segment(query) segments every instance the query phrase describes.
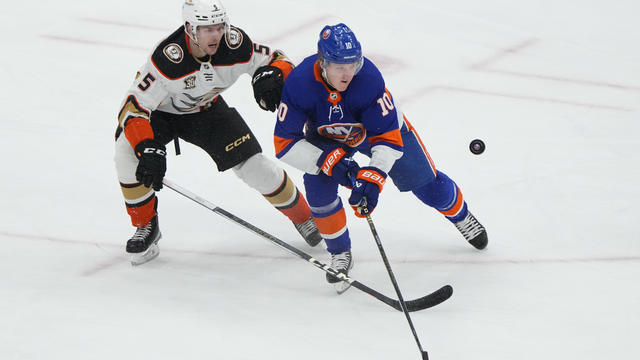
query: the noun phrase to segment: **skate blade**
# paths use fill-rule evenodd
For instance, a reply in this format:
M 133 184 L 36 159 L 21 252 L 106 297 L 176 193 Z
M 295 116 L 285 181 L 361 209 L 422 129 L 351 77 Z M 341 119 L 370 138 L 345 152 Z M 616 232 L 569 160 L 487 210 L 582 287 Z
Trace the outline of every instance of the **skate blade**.
M 339 295 L 343 293 L 348 290 L 351 286 L 351 283 L 345 281 L 341 281 L 333 284 L 336 291 Z M 348 270 L 349 274 L 350 274 L 354 266 L 354 261 L 352 260 Z
M 335 283 L 333 285 L 334 287 L 337 293 L 337 294 L 341 294 L 348 290 L 351 286 L 351 284 L 345 281 L 339 281 L 341 282 Z
M 138 266 L 148 262 L 156 258 L 159 254 L 159 246 L 154 242 L 147 250 L 146 252 L 137 254 L 130 254 L 130 261 L 132 266 Z

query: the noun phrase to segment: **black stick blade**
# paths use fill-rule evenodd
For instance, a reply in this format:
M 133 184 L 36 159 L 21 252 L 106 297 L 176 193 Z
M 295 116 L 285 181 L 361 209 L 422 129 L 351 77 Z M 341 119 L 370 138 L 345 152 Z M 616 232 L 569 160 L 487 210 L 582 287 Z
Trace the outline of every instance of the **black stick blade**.
M 429 308 L 437 305 L 445 301 L 451 297 L 453 293 L 453 288 L 449 285 L 445 285 L 439 289 L 423 297 L 414 300 L 406 301 L 405 303 L 409 312 L 417 311 Z M 399 302 L 398 304 L 397 310 L 401 310 Z

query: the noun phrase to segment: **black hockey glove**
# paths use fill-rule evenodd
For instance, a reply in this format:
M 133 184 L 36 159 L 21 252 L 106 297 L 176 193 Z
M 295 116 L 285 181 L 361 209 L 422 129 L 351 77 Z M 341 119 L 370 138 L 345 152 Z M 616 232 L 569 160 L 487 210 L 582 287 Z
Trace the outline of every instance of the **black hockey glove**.
M 252 79 L 252 83 L 255 99 L 259 106 L 264 110 L 274 112 L 277 108 L 280 102 L 284 80 L 282 70 L 277 67 L 269 65 L 265 65 L 257 69 Z
M 164 145 L 156 140 L 152 139 L 148 139 L 140 142 L 135 148 L 135 154 L 139 161 L 136 171 L 136 179 L 141 183 L 148 187 L 153 187 L 153 189 L 157 191 L 163 188 L 162 181 L 166 171 L 166 149 Z

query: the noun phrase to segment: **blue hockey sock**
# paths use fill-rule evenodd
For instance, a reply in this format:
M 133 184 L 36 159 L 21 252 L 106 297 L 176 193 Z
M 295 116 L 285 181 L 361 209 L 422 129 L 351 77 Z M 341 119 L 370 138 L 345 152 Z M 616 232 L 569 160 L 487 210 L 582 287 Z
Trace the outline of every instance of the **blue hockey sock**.
M 436 178 L 431 182 L 426 185 L 412 191 L 422 202 L 434 208 L 443 214 L 449 220 L 453 223 L 461 221 L 466 215 L 468 211 L 466 204 L 462 197 L 462 193 L 454 181 L 449 178 L 445 173 L 439 170 Z

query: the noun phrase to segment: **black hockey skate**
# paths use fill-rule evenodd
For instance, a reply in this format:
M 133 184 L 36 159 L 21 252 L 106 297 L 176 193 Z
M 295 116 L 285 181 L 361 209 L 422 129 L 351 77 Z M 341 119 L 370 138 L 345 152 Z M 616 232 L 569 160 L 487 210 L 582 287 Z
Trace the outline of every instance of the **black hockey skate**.
M 294 223 L 295 229 L 301 234 L 304 239 L 310 246 L 315 247 L 322 239 L 322 238 L 318 230 L 313 217 L 309 217 L 307 220 L 300 224 Z
M 352 255 L 350 250 L 337 254 L 331 254 L 331 267 L 335 270 L 343 273 L 347 276 L 349 271 L 353 268 L 353 260 Z M 351 285 L 350 283 L 342 281 L 336 277 L 326 272 L 326 279 L 328 283 L 333 284 L 338 294 L 341 294 L 347 290 Z
M 150 220 L 148 224 L 142 227 L 138 227 L 132 238 L 128 240 L 126 247 L 126 252 L 130 255 L 131 264 L 134 266 L 140 265 L 152 260 L 159 255 L 159 251 L 158 242 L 161 237 L 161 233 L 159 229 L 157 215 Z
M 488 245 L 488 240 L 487 233 L 485 229 L 473 215 L 470 211 L 464 219 L 457 223 L 455 223 L 456 228 L 457 228 L 468 242 L 477 249 L 483 249 Z

